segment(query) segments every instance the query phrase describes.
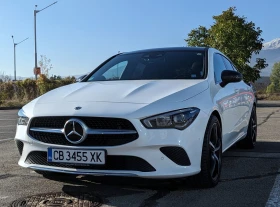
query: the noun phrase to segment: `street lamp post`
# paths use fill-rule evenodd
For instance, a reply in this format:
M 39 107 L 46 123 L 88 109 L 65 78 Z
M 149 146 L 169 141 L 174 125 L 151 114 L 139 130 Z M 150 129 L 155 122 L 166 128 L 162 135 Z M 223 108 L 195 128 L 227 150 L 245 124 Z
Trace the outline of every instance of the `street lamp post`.
M 16 46 L 23 42 L 24 41 L 28 39 L 29 38 L 27 38 L 23 40 L 18 43 L 15 43 L 14 41 L 14 37 L 12 36 L 14 48 L 14 79 L 16 82 Z
M 57 3 L 57 1 L 53 3 L 40 10 L 36 10 L 37 6 L 38 5 L 35 5 L 34 16 L 34 31 L 35 47 L 35 69 L 37 69 L 37 43 L 36 28 L 36 14 L 44 10 L 53 5 Z M 35 72 L 35 78 L 37 81 L 37 75 Z

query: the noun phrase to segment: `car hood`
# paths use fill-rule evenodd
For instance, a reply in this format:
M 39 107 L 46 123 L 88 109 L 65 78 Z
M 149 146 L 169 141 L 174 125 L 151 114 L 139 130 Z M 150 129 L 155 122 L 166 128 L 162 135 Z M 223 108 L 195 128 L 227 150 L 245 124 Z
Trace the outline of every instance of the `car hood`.
M 142 109 L 146 111 L 148 106 L 153 106 L 153 111 L 149 112 L 154 114 L 157 110 L 161 111 L 168 110 L 175 106 L 176 103 L 180 103 L 204 91 L 208 88 L 208 84 L 207 80 L 140 80 L 135 81 L 120 81 L 80 82 L 58 88 L 47 93 L 39 97 L 22 108 L 31 116 L 70 115 L 76 115 L 87 116 L 91 115 L 110 116 L 121 116 L 131 114 Z M 82 107 L 84 109 L 77 111 L 73 109 L 78 106 Z M 172 104 L 165 104 L 167 103 L 174 103 Z
M 177 94 L 178 96 L 172 98 L 169 102 L 177 102 L 185 100 L 192 96 L 197 94 L 206 89 L 208 86 L 204 84 L 198 84 L 204 82 L 203 80 L 160 80 L 158 81 L 110 81 L 88 82 L 82 82 L 69 85 L 53 90 L 47 93 L 39 98 L 38 103 L 61 102 L 59 101 L 68 102 L 75 102 L 79 101 L 88 102 L 104 102 L 127 103 L 136 103 L 149 104 L 166 97 Z

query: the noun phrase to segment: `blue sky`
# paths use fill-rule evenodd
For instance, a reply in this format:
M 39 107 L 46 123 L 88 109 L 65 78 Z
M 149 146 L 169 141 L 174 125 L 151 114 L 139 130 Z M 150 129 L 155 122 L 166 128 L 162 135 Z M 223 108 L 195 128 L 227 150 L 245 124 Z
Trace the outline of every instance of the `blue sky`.
M 279 10 L 280 6 L 280 0 L 261 1 L 257 0 L 252 1 L 238 0 L 202 0 L 198 1 L 182 0 L 143 0 L 139 1 L 133 0 L 58 0 L 58 3 L 37 14 L 37 36 L 38 62 L 41 54 L 50 58 L 53 65 L 50 75 L 76 75 L 89 72 L 106 59 L 119 51 L 123 52 L 128 51 L 156 47 L 185 46 L 184 38 L 186 38 L 189 31 L 201 25 L 209 27 L 213 22 L 212 16 L 220 14 L 231 6 L 236 6 L 237 14 L 246 16 L 248 20 L 256 23 L 263 31 L 262 37 L 267 41 L 280 37 L 280 29 L 279 24 L 280 14 Z M 11 35 L 14 35 L 16 43 L 29 36 L 28 40 L 17 46 L 17 76 L 33 77 L 34 59 L 34 46 L 33 11 L 35 3 L 40 10 L 56 0 L 0 0 L 0 71 L 8 75 L 13 75 L 13 46 Z

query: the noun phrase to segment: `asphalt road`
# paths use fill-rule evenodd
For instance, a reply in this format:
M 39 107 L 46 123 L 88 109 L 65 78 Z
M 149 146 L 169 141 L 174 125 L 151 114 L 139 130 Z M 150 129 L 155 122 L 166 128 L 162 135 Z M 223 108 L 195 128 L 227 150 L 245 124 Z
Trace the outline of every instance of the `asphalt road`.
M 13 140 L 8 138 L 13 138 L 15 134 L 16 116 L 17 110 L 0 110 L 0 207 L 8 206 L 13 201 L 22 197 L 43 193 L 65 192 L 70 195 L 75 195 L 89 192 L 93 193 L 101 198 L 104 206 L 138 206 L 142 207 L 147 206 L 208 206 L 206 207 L 231 206 L 237 207 L 246 206 L 270 206 L 271 203 L 279 201 L 275 206 L 280 206 L 280 179 L 279 171 L 280 167 L 280 108 L 274 107 L 262 107 L 257 109 L 258 119 L 258 142 L 255 150 L 241 150 L 235 147 L 231 148 L 228 152 L 224 153 L 222 174 L 220 183 L 215 188 L 209 189 L 196 189 L 181 180 L 169 180 L 165 181 L 138 179 L 134 178 L 80 176 L 60 176 L 47 178 L 37 174 L 31 170 L 22 168 L 17 165 L 19 156 Z

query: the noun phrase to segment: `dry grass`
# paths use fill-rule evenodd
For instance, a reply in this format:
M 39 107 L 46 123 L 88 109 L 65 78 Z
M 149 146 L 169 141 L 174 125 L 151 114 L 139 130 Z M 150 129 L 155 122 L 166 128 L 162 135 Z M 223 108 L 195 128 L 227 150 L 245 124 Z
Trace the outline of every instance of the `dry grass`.
M 266 100 L 280 100 L 280 95 L 278 94 L 271 94 L 273 95 L 269 95 Z
M 21 107 L 28 103 L 30 101 L 24 100 L 9 100 L 7 101 L 0 101 L 0 107 Z
M 280 100 L 280 94 L 278 93 L 270 94 L 259 92 L 258 91 L 257 96 L 258 100 Z
M 20 107 L 24 105 L 30 101 L 47 92 L 53 89 L 76 82 L 75 78 L 73 77 L 68 77 L 61 79 L 48 78 L 44 75 L 39 75 L 41 76 L 37 79 L 39 80 L 26 79 L 22 81 L 11 81 L 7 80 L 6 82 L 0 82 L 0 107 Z

